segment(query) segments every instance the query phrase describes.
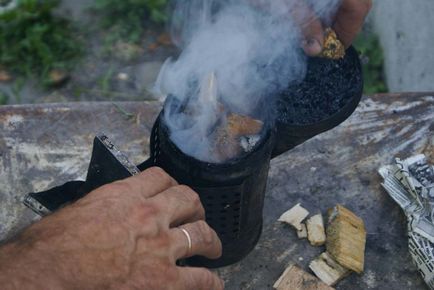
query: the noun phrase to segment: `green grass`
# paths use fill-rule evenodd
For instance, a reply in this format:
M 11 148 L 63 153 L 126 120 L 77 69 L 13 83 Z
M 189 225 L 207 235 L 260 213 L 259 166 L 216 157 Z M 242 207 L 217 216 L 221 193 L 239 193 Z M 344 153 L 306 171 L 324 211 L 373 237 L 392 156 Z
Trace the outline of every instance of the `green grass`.
M 95 0 L 94 9 L 97 13 L 101 15 L 101 24 L 104 29 L 108 29 L 107 40 L 106 38 L 107 43 L 111 44 L 120 40 L 125 42 L 137 44 L 141 41 L 145 28 L 145 24 L 152 22 L 158 24 L 162 24 L 167 20 L 166 9 L 167 0 Z
M 20 0 L 18 7 L 0 15 L 0 65 L 6 69 L 19 75 L 29 77 L 34 77 L 43 83 L 48 85 L 48 73 L 53 69 L 60 69 L 67 70 L 72 68 L 76 59 L 81 53 L 81 46 L 76 37 L 70 22 L 62 18 L 53 15 L 51 11 L 59 5 L 59 0 Z
M 385 81 L 384 68 L 384 58 L 383 51 L 378 38 L 375 34 L 365 32 L 360 34 L 354 43 L 355 48 L 359 51 L 362 60 L 364 80 L 365 82 L 364 93 L 370 95 L 368 94 L 383 93 L 388 91 L 388 89 Z

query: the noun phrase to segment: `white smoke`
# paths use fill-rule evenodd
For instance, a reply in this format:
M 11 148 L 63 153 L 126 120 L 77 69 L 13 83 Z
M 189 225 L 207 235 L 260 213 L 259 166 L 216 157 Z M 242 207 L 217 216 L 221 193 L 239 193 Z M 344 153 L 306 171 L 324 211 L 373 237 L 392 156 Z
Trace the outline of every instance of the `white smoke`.
M 160 94 L 172 96 L 172 104 L 166 104 L 164 119 L 170 129 L 172 141 L 185 153 L 203 161 L 215 162 L 210 153 L 212 149 L 209 131 L 218 112 L 218 104 L 224 104 L 226 110 L 247 115 L 255 114 L 266 123 L 270 123 L 270 111 L 274 104 L 273 96 L 288 86 L 289 83 L 303 79 L 306 69 L 306 57 L 300 47 L 303 40 L 300 30 L 300 24 L 312 21 L 312 12 L 300 8 L 300 2 L 304 1 L 324 23 L 329 23 L 341 0 L 181 0 L 177 0 L 174 5 L 172 33 L 174 41 L 182 48 L 182 52 L 176 60 L 168 60 L 161 71 L 156 84 L 156 88 Z M 205 101 L 201 97 L 201 88 L 214 73 L 215 77 L 214 96 Z M 265 108 L 258 110 L 260 103 Z M 259 117 L 258 112 L 263 112 Z

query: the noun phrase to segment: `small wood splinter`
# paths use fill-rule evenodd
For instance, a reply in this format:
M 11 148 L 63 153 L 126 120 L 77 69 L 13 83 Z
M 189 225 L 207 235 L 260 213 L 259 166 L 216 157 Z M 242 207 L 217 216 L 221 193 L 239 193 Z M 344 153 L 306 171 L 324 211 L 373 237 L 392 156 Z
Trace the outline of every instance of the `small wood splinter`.
M 321 246 L 325 244 L 326 242 L 326 237 L 324 225 L 323 218 L 321 214 L 316 214 L 318 215 L 313 216 L 307 220 L 306 225 L 307 226 L 308 238 L 309 241 L 312 246 Z
M 274 289 L 279 290 L 333 290 L 335 289 L 327 285 L 314 276 L 304 271 L 298 267 L 294 265 L 290 265 L 284 272 L 281 276 L 275 283 L 273 286 Z
M 329 286 L 333 286 L 341 280 L 349 275 L 352 272 L 339 264 L 327 253 L 327 252 L 323 253 L 309 264 L 309 268 L 314 272 L 316 276 Z
M 298 204 L 294 206 L 294 207 L 282 214 L 278 221 L 286 223 L 292 226 L 298 231 L 303 231 L 302 221 L 309 215 L 309 212 L 305 209 L 299 204 Z

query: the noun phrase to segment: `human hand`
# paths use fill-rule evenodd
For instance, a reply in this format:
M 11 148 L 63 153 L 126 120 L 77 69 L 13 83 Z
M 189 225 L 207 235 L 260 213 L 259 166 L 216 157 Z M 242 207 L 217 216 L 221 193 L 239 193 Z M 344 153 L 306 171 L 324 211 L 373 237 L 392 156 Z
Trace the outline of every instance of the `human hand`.
M 0 284 L 3 289 L 145 289 L 199 290 L 224 289 L 223 282 L 214 274 L 207 269 L 176 266 L 176 260 L 199 254 L 211 259 L 220 257 L 222 249 L 221 243 L 216 234 L 204 221 L 204 209 L 197 194 L 189 188 L 178 184 L 160 168 L 151 168 L 136 176 L 104 186 L 92 192 L 82 199 L 33 225 L 12 242 L 0 248 Z M 189 248 L 188 235 L 191 239 L 191 248 Z
M 342 0 L 341 6 L 339 8 L 334 19 L 332 27 L 339 39 L 347 49 L 349 47 L 356 36 L 360 31 L 367 16 L 372 7 L 372 0 Z M 303 46 L 304 50 L 308 55 L 313 56 L 318 55 L 322 51 L 324 40 L 324 28 L 322 23 L 313 15 L 309 18 L 313 20 L 301 25 L 303 34 L 305 39 Z

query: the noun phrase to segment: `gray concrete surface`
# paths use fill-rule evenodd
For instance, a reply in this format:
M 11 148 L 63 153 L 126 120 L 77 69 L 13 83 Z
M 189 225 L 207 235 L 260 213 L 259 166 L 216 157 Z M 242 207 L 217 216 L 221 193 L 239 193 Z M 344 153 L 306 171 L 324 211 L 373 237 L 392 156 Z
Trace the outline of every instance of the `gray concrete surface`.
M 365 97 L 357 110 L 346 122 L 329 132 L 323 134 L 274 159 L 271 164 L 265 200 L 263 234 L 256 248 L 242 262 L 217 270 L 225 281 L 227 290 L 269 290 L 289 263 L 295 263 L 307 270 L 310 261 L 324 251 L 324 247 L 313 247 L 305 240 L 299 240 L 294 230 L 276 221 L 281 214 L 296 203 L 302 203 L 312 214 L 324 211 L 338 203 L 343 204 L 364 219 L 368 233 L 365 260 L 365 271 L 363 275 L 352 275 L 338 284 L 337 290 L 416 290 L 428 289 L 411 261 L 408 249 L 405 215 L 381 187 L 381 179 L 377 172 L 380 165 L 390 164 L 395 156 L 406 157 L 419 153 L 425 153 L 430 160 L 434 160 L 434 98 L 432 94 L 394 94 Z M 161 109 L 159 102 L 99 103 L 44 104 L 25 106 L 0 106 L 0 241 L 9 238 L 38 218 L 21 203 L 25 193 L 47 189 L 73 179 L 84 178 L 89 161 L 93 137 L 97 133 L 104 132 L 137 164 L 147 158 L 149 145 L 148 138 L 155 118 Z M 132 115 L 128 118 L 118 107 Z
M 374 8 L 372 14 L 372 19 L 375 30 L 379 34 L 385 54 L 385 68 L 389 90 L 392 92 L 413 91 L 430 91 L 434 90 L 434 21 L 434 0 L 382 0 L 380 1 L 374 1 Z

